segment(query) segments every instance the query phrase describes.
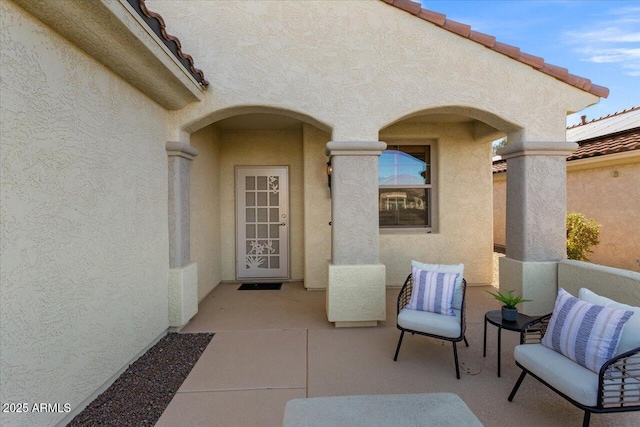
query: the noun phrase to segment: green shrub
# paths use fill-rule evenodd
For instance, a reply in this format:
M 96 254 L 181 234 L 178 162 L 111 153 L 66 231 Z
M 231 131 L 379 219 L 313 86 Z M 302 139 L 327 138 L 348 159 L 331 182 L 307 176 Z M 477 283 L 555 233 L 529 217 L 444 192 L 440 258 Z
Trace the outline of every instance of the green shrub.
M 601 225 L 597 225 L 593 219 L 587 220 L 581 213 L 567 213 L 566 223 L 567 233 L 567 255 L 568 259 L 588 261 L 587 254 L 594 252 L 590 249 L 599 243 L 599 235 Z

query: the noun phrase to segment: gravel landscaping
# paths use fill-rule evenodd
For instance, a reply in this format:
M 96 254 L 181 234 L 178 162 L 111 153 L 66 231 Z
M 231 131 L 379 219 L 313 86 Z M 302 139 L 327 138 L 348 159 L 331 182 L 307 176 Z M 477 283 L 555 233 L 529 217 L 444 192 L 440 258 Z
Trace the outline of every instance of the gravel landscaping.
M 105 392 L 100 395 L 69 423 L 68 426 L 151 426 L 155 424 L 213 337 L 212 333 L 190 334 L 171 333 L 162 339 L 129 367 Z

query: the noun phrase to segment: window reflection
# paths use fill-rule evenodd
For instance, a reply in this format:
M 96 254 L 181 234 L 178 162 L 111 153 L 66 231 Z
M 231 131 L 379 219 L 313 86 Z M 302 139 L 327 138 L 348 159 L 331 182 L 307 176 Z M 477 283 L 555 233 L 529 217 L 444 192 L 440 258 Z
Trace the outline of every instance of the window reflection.
M 379 222 L 381 227 L 431 227 L 431 179 L 430 146 L 389 146 L 382 154 L 379 163 Z
M 392 146 L 393 148 L 384 151 L 381 156 L 379 162 L 379 185 L 383 186 L 390 185 L 423 185 L 431 183 L 431 176 L 429 161 L 429 146 Z

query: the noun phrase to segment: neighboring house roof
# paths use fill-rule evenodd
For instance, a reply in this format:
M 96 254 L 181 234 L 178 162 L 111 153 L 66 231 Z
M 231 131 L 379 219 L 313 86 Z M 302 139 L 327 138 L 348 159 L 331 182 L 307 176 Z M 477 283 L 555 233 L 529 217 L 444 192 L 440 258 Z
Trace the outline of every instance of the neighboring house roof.
M 507 168 L 506 164 L 507 166 L 506 160 L 494 160 L 492 164 L 492 171 L 494 174 L 499 173 L 506 172 Z
M 580 146 L 576 151 L 567 157 L 567 161 L 589 158 L 636 150 L 640 150 L 640 105 L 628 109 L 586 122 L 571 126 L 567 128 L 567 140 L 577 142 Z M 492 164 L 493 174 L 507 171 L 507 162 L 498 157 Z M 580 135 L 584 137 L 577 139 Z
M 635 128 L 640 127 L 640 106 L 636 106 L 631 108 L 602 117 L 586 121 L 586 116 L 582 116 L 583 122 L 567 128 L 567 141 L 581 141 L 595 138 L 600 136 L 612 134 Z
M 589 140 L 579 142 L 580 145 L 577 151 L 567 157 L 567 161 L 575 160 L 584 158 L 600 156 L 628 151 L 636 150 L 640 150 L 640 126 L 634 129 L 616 134 L 607 135 Z
M 589 79 L 570 74 L 566 68 L 553 65 L 545 62 L 543 58 L 521 52 L 518 47 L 498 42 L 494 36 L 471 30 L 471 26 L 448 19 L 445 15 L 424 8 L 418 3 L 408 0 L 381 0 L 451 32 L 483 45 L 488 48 L 530 66 L 563 82 L 600 97 L 607 98 L 609 94 L 608 88 L 592 84 Z
M 127 0 L 132 7 L 142 18 L 147 24 L 169 49 L 187 71 L 197 82 L 206 87 L 209 83 L 206 79 L 202 70 L 195 68 L 192 56 L 183 52 L 181 44 L 178 38 L 167 33 L 164 19 L 157 13 L 148 10 L 144 0 Z

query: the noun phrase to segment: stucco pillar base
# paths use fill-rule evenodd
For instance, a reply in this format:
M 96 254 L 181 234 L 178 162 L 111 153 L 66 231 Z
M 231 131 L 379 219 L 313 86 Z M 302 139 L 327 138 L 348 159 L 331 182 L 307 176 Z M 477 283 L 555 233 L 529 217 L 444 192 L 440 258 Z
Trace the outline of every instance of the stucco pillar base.
M 524 298 L 532 300 L 531 302 L 523 303 L 521 311 L 525 314 L 532 316 L 550 313 L 553 309 L 557 293 L 558 273 L 558 262 L 554 261 L 542 262 L 529 262 L 516 260 L 506 257 L 499 258 L 499 271 L 500 291 L 503 292 L 510 290 L 514 290 L 517 294 L 522 294 Z
M 381 264 L 353 265 L 337 265 L 328 263 L 328 285 L 326 297 L 328 320 L 336 323 L 336 327 L 352 327 L 377 326 L 377 321 L 384 321 L 386 317 L 385 265 Z
M 334 323 L 336 328 L 353 327 L 374 327 L 378 325 L 378 321 L 361 321 L 357 322 L 336 322 Z
M 189 321 L 198 311 L 197 263 L 193 263 L 181 268 L 173 268 L 169 270 L 169 290 L 168 294 L 169 310 L 169 326 L 174 327 L 180 327 L 186 325 Z

